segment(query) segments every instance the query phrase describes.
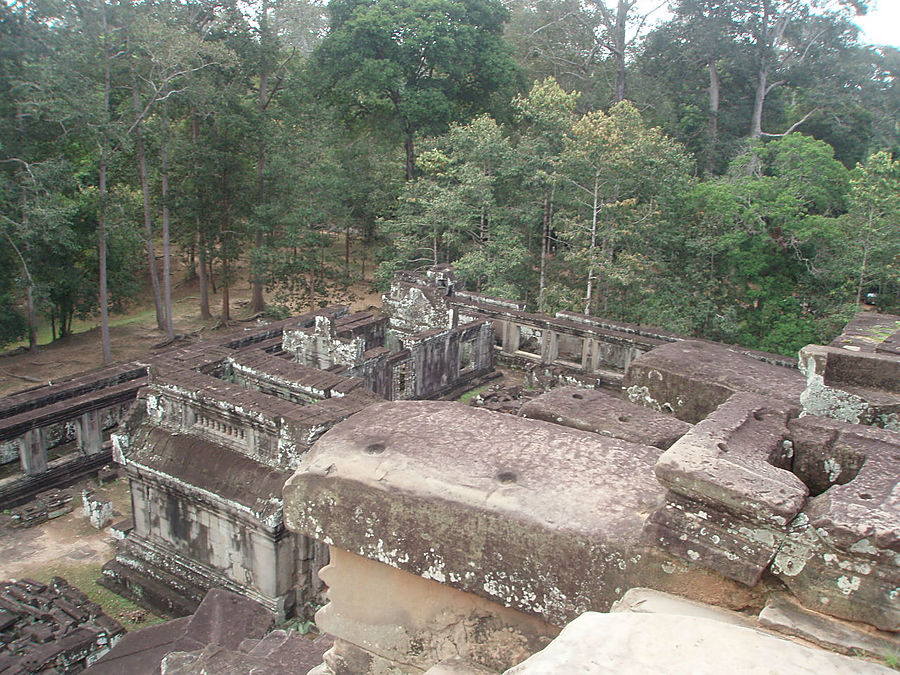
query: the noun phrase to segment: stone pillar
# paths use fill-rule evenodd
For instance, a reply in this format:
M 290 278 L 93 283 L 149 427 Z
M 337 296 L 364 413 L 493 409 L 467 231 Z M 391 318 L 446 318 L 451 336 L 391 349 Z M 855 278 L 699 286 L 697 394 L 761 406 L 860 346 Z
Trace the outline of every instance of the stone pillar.
M 593 359 L 592 354 L 594 341 L 589 338 L 585 338 L 582 343 L 582 352 L 581 367 L 584 372 L 589 373 L 594 371 Z
M 101 411 L 89 411 L 76 420 L 76 433 L 77 445 L 80 450 L 86 454 L 95 454 L 102 451 L 102 436 Z
M 519 326 L 511 321 L 505 321 L 504 324 L 503 349 L 504 352 L 511 354 L 515 353 L 518 349 L 520 334 Z
M 542 330 L 541 341 L 541 362 L 547 364 L 552 364 L 558 357 L 558 352 L 559 336 L 555 331 L 548 329 Z
M 47 453 L 46 440 L 41 427 L 27 431 L 19 440 L 19 457 L 23 471 L 28 475 L 34 475 L 42 473 L 47 470 Z

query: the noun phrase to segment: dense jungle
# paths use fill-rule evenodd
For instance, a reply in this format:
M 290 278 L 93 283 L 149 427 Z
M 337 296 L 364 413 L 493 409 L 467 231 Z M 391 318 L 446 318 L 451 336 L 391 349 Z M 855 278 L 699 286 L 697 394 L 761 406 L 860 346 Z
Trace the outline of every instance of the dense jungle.
M 197 283 L 196 311 L 202 320 L 232 320 L 235 287 L 250 288 L 242 314 L 280 316 L 327 303 L 362 278 L 384 288 L 395 271 L 452 262 L 468 287 L 484 294 L 524 300 L 532 311 L 574 310 L 785 354 L 832 337 L 861 305 L 892 313 L 900 305 L 900 50 L 862 43 L 854 18 L 868 9 L 863 0 L 676 0 L 664 7 L 635 0 L 165 0 L 11 0 L 0 7 L 0 345 L 36 348 L 41 329 L 54 341 L 72 334 L 75 320 L 88 318 L 100 324 L 97 348 L 110 361 L 109 313 L 124 312 L 150 293 L 157 331 L 173 339 L 172 286 L 183 276 Z

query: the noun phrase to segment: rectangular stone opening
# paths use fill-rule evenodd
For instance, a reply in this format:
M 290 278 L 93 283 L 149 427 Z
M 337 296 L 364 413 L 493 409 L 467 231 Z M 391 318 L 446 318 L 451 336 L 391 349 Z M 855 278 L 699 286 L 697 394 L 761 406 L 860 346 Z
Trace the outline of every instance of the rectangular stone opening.
M 465 341 L 461 341 L 459 345 L 459 373 L 461 374 L 474 369 L 475 365 L 473 357 L 474 347 L 474 340 L 469 340 Z
M 579 337 L 562 334 L 558 334 L 558 356 L 556 361 L 561 364 L 573 367 L 580 368 L 582 364 L 582 360 L 584 344 L 584 339 Z
M 527 354 L 540 357 L 542 349 L 542 330 L 526 326 L 518 326 L 519 336 L 518 351 Z

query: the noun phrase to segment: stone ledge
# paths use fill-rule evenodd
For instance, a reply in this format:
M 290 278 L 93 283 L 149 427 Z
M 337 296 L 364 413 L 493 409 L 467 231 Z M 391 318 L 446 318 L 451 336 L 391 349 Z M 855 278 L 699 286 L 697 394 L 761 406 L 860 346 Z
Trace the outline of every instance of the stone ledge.
M 629 400 L 664 412 L 670 412 L 683 421 L 694 423 L 701 421 L 734 394 L 741 391 L 754 393 L 796 404 L 804 388 L 804 377 L 797 371 L 763 362 L 721 345 L 699 341 L 687 340 L 657 347 L 634 360 L 628 367 L 623 387 Z

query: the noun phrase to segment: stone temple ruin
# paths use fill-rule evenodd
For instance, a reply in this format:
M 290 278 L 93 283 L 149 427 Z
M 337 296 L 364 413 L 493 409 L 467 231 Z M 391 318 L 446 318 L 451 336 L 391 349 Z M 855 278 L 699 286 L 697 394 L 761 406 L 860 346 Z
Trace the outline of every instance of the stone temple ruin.
M 152 358 L 137 398 L 113 436 L 113 453 L 130 481 L 135 524 L 104 571 L 108 584 L 181 614 L 192 613 L 208 588 L 219 587 L 252 599 L 282 620 L 327 603 L 315 614 L 318 627 L 335 639 L 315 673 L 495 673 L 700 671 L 683 658 L 746 670 L 775 653 L 785 672 L 882 672 L 877 664 L 812 649 L 809 642 L 848 654 L 889 657 L 900 652 L 900 507 L 897 499 L 900 439 L 900 317 L 862 314 L 831 345 L 805 347 L 797 364 L 790 359 L 567 312 L 552 317 L 527 313 L 516 303 L 462 291 L 448 266 L 420 275 L 401 273 L 384 298 L 383 314 L 332 307 L 280 323 L 263 337 L 198 345 Z M 524 372 L 527 384 L 546 387 L 509 415 L 443 401 L 493 376 L 495 363 Z M 642 652 L 650 630 L 658 663 Z M 806 641 L 807 647 L 775 638 L 779 632 Z M 617 636 L 600 644 L 592 635 Z

